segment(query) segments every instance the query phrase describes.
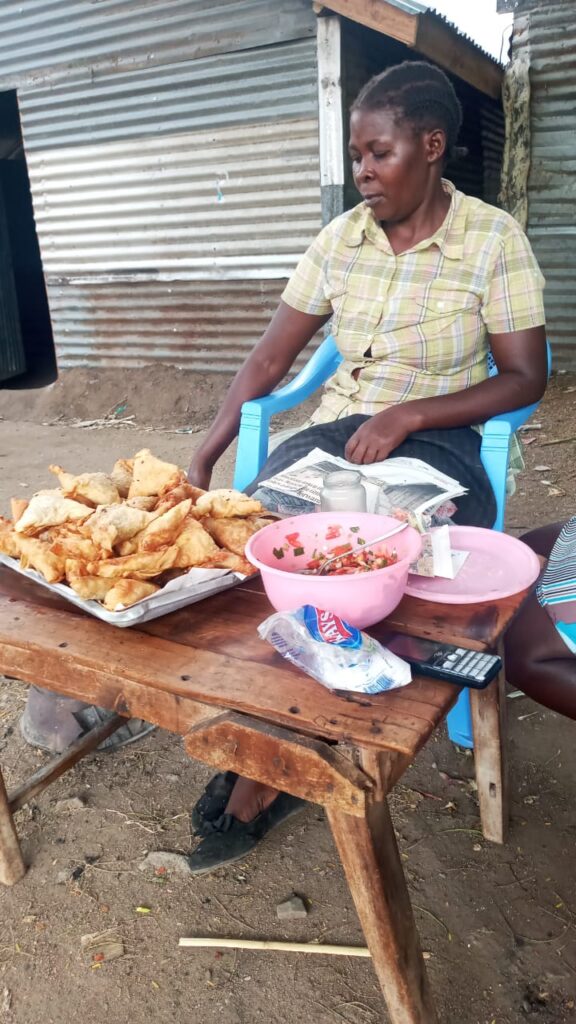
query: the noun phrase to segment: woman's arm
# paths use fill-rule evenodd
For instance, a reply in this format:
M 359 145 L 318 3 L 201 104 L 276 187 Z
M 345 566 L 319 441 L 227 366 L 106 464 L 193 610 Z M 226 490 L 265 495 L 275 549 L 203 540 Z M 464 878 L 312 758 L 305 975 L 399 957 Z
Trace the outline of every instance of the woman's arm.
M 447 395 L 405 402 L 377 414 L 361 426 L 348 443 L 345 457 L 354 463 L 365 464 L 382 460 L 411 433 L 427 429 L 455 427 L 480 424 L 496 415 L 514 410 L 539 400 L 545 391 L 547 379 L 546 335 L 544 325 L 516 332 L 489 335 L 490 346 L 499 372 L 497 376 L 491 377 L 467 389 Z
M 232 382 L 223 404 L 208 433 L 192 460 L 188 473 L 189 481 L 197 486 L 207 488 L 209 484 L 213 466 L 238 433 L 242 405 L 246 401 L 269 394 L 280 382 L 289 370 L 297 356 L 323 324 L 329 319 L 329 315 L 318 316 L 301 312 L 281 301 L 267 329 Z

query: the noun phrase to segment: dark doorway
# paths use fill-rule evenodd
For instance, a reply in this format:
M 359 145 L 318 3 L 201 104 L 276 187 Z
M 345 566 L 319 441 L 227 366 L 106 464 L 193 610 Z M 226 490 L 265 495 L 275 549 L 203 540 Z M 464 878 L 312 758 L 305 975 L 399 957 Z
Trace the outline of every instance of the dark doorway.
M 28 388 L 42 386 L 56 380 L 57 372 L 53 337 L 39 245 L 35 225 L 30 187 L 25 157 L 16 91 L 0 92 L 0 388 Z

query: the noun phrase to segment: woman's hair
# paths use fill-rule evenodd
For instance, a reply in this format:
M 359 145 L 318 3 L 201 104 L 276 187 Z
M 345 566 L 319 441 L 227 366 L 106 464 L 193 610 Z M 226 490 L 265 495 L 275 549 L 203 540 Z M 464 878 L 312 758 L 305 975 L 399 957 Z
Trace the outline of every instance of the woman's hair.
M 406 61 L 371 78 L 361 90 L 351 107 L 351 111 L 387 109 L 394 113 L 398 121 L 409 122 L 417 132 L 439 128 L 443 129 L 446 135 L 446 158 L 450 159 L 453 155 L 462 120 L 462 109 L 451 82 L 439 68 L 426 62 Z

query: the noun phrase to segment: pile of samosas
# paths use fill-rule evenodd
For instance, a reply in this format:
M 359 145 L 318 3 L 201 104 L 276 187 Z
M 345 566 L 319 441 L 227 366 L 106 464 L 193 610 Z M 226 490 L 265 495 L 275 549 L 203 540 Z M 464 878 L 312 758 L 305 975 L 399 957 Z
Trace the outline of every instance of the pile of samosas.
M 30 500 L 12 499 L 12 521 L 0 517 L 0 552 L 19 560 L 21 568 L 33 568 L 42 574 L 49 583 L 66 582 L 82 599 L 100 601 L 110 611 L 126 608 L 160 590 L 167 582 L 195 567 L 222 568 L 248 575 L 256 572 L 244 556 L 245 544 L 252 535 L 269 522 L 261 503 L 230 488 L 205 491 L 188 484 L 185 473 L 176 465 L 159 460 L 147 449 L 141 450 L 131 459 L 119 459 L 110 474 L 96 472 L 74 475 L 55 465 L 49 467 L 59 480 L 59 488 L 37 492 Z

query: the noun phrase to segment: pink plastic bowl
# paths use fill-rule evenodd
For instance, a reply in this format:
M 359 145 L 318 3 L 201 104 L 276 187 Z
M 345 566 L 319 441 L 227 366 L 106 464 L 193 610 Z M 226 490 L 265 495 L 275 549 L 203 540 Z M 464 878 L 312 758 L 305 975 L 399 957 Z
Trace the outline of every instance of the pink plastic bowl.
M 359 537 L 367 541 L 381 535 L 398 524 L 396 519 L 375 514 L 351 513 L 313 513 L 280 520 L 264 528 L 251 537 L 246 547 L 246 557 L 260 570 L 265 590 L 272 605 L 278 611 L 293 610 L 307 603 L 331 612 L 361 629 L 382 620 L 398 605 L 404 593 L 410 565 L 421 551 L 420 533 L 410 527 L 374 548 L 380 553 L 397 553 L 398 561 L 389 567 L 369 572 L 340 576 L 314 576 L 298 574 L 313 557 L 315 551 L 331 555 L 335 546 L 346 543 L 359 544 Z M 341 531 L 339 537 L 330 537 L 336 527 Z

